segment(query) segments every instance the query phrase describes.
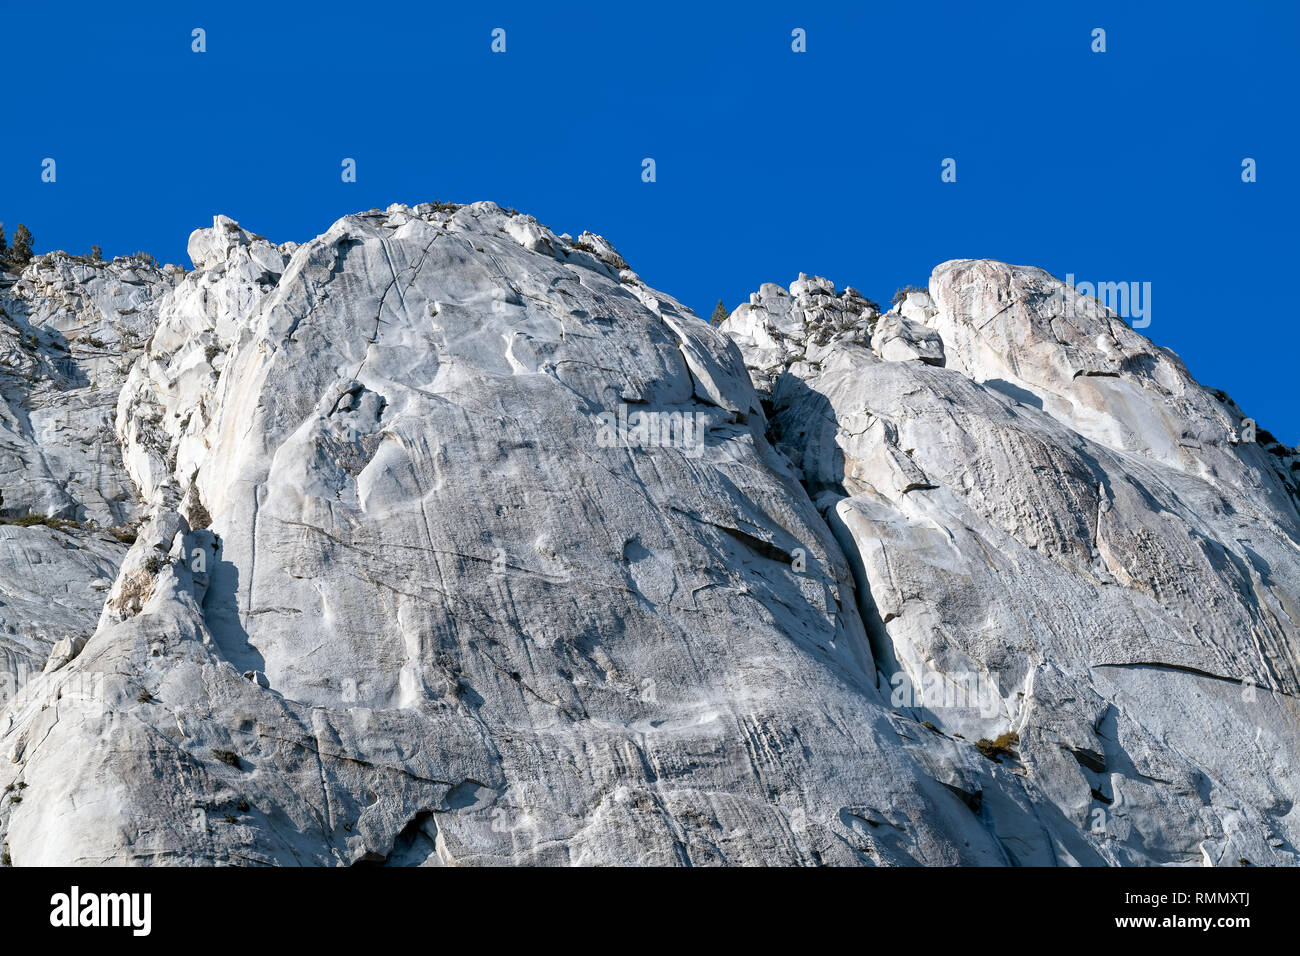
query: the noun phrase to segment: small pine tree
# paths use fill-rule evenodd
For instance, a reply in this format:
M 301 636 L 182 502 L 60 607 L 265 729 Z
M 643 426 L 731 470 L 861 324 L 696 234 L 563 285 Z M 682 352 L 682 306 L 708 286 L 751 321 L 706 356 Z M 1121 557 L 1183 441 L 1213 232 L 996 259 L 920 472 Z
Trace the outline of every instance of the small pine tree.
M 928 293 L 928 287 L 909 285 L 896 290 L 891 301 L 891 305 L 899 305 L 905 301 L 908 296 L 913 293 Z
M 2 225 L 0 225 L 0 261 L 4 260 L 8 251 L 8 245 Z
M 712 313 L 711 324 L 717 325 L 729 317 L 729 312 L 724 305 L 721 299 L 719 299 Z
M 32 258 L 32 235 L 25 225 L 20 223 L 15 230 L 9 252 L 9 258 L 15 265 L 22 266 L 27 264 Z
M 102 261 L 102 250 L 100 246 L 96 245 L 91 245 L 91 260 L 97 262 Z

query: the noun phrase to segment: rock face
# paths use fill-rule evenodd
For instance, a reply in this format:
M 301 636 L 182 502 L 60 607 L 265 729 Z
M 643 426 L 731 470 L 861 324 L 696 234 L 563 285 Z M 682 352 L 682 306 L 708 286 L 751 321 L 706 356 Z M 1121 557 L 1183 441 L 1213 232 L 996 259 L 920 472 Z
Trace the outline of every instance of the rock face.
M 909 703 L 942 733 L 992 739 L 1015 732 L 1018 771 L 992 770 L 996 785 L 983 785 L 982 815 L 1012 861 L 1027 864 L 1293 862 L 1296 731 L 1300 555 L 1294 459 L 1238 442 L 1242 414 L 1193 381 L 1180 362 L 1042 271 L 989 262 L 959 261 L 936 268 L 927 293 L 915 293 L 875 324 L 869 343 L 854 325 L 812 355 L 796 337 L 781 337 L 798 319 L 778 314 L 759 330 L 744 306 L 721 327 L 735 334 L 757 379 L 772 381 L 770 431 L 777 449 L 791 461 L 854 568 L 863 620 L 894 699 Z
M 150 262 L 133 258 L 101 262 L 58 254 L 39 257 L 19 276 L 0 276 L 0 520 L 0 533 L 0 697 L 8 699 L 30 673 L 41 671 L 55 643 L 89 638 L 130 539 L 125 527 L 138 520 L 141 508 L 112 428 L 116 404 L 127 371 L 143 350 L 157 320 L 156 302 L 177 283 L 181 269 L 160 270 Z
M 390 208 L 344 218 L 310 243 L 276 245 L 221 217 L 189 239 L 194 271 L 151 270 L 123 313 L 119 270 L 57 257 L 23 272 L 3 300 L 14 337 L 37 328 L 30 369 L 5 392 L 14 452 L 0 462 L 6 514 L 71 519 L 81 527 L 0 525 L 0 543 L 59 573 L 3 572 L 7 666 L 20 686 L 0 714 L 0 836 L 14 864 L 419 864 L 528 863 L 773 864 L 1295 863 L 1300 519 L 1291 457 L 1238 440 L 1241 410 L 1195 383 L 1177 360 L 1039 271 L 987 262 L 950 262 L 889 313 L 819 277 L 763 288 L 716 330 L 642 281 L 603 237 L 556 235 L 533 219 L 479 203 Z M 88 373 L 49 361 L 59 335 L 115 308 L 114 373 L 89 397 Z M 46 428 L 26 427 L 25 404 L 48 409 Z M 92 418 L 113 432 L 81 445 Z

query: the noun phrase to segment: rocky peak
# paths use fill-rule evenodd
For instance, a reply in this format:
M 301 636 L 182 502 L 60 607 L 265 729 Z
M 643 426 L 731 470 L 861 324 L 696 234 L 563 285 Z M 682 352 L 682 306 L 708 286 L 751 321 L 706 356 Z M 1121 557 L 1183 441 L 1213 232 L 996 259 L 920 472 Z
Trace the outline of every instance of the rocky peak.
M 1294 473 L 1256 443 L 1241 443 L 1242 416 L 1213 391 L 1198 384 L 1175 354 L 1152 343 L 1112 311 L 1040 269 L 976 260 L 957 260 L 937 266 L 929 285 L 937 310 L 928 322 L 944 340 L 949 363 L 968 377 L 1042 410 L 1073 430 L 1112 449 L 1176 469 L 1209 482 L 1264 497 L 1296 518 Z
M 193 272 L 55 256 L 26 269 L 0 297 L 0 480 L 6 514 L 76 520 L 0 525 L 0 789 L 25 784 L 25 801 L 0 800 L 0 838 L 15 863 L 609 863 L 1106 864 L 1295 862 L 1297 649 L 1300 534 L 1287 458 L 1239 440 L 1240 408 L 1194 382 L 1178 360 L 1039 270 L 981 261 L 948 262 L 888 311 L 817 276 L 761 288 L 717 329 L 642 281 L 604 237 L 558 235 L 532 217 L 483 203 L 396 205 L 344 217 L 315 239 L 278 245 L 221 216 L 189 237 Z
M 868 343 L 879 317 L 879 307 L 850 286 L 837 296 L 833 282 L 821 277 L 810 277 L 802 273 L 788 291 L 775 283 L 766 283 L 719 326 L 741 345 L 751 371 L 759 372 L 762 384 L 769 385 L 793 363 L 803 361 L 816 364 L 833 343 Z

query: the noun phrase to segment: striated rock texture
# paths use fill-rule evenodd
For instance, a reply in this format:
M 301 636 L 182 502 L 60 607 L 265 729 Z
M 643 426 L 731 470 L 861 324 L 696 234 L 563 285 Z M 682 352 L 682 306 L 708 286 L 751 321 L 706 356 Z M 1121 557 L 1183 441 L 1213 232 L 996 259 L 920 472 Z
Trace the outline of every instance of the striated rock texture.
M 7 700 L 31 673 L 40 671 L 57 641 L 84 642 L 90 635 L 131 537 L 126 528 L 142 516 L 136 491 L 125 469 L 112 425 L 118 396 L 127 372 L 143 350 L 157 320 L 157 301 L 176 284 L 183 269 L 159 270 L 154 264 L 130 257 L 108 263 L 57 254 L 39 258 L 18 276 L 0 275 L 0 699 Z
M 0 649 L 13 691 L 0 714 L 0 840 L 14 865 L 111 864 L 1291 864 L 1297 861 L 1300 501 L 1289 451 L 1240 440 L 1243 413 L 1223 395 L 1199 387 L 1176 358 L 1041 271 L 984 261 L 948 262 L 890 312 L 819 277 L 764 287 L 716 329 L 644 283 L 603 237 L 556 235 L 532 218 L 479 203 L 398 206 L 347 217 L 310 243 L 277 245 L 221 216 L 189 239 L 194 271 L 46 256 L 2 289 L 6 343 L 0 483 L 8 525 L 0 525 Z M 73 343 L 94 334 L 107 359 Z

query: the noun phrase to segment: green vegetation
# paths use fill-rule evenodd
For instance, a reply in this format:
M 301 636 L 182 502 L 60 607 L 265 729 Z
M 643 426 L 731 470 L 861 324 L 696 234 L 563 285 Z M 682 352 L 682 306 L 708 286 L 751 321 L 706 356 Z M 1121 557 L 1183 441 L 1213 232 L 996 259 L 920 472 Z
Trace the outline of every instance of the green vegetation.
M 22 527 L 30 527 L 41 525 L 66 533 L 69 529 L 80 530 L 82 525 L 73 520 L 28 513 L 17 518 L 8 518 L 0 517 L 0 523 Z M 4 497 L 0 496 L 0 504 Z
M 25 266 L 34 257 L 32 248 L 33 238 L 27 227 L 20 223 L 15 230 L 7 252 L 7 259 L 10 264 L 18 268 Z
M 928 293 L 927 287 L 909 285 L 899 289 L 894 294 L 890 304 L 897 306 L 902 303 L 910 293 Z
M 1019 741 L 1018 733 L 1010 731 L 999 735 L 994 741 L 983 737 L 974 744 L 981 754 L 996 763 L 1000 763 L 1002 755 L 1016 760 L 1017 756 L 1013 748 Z

